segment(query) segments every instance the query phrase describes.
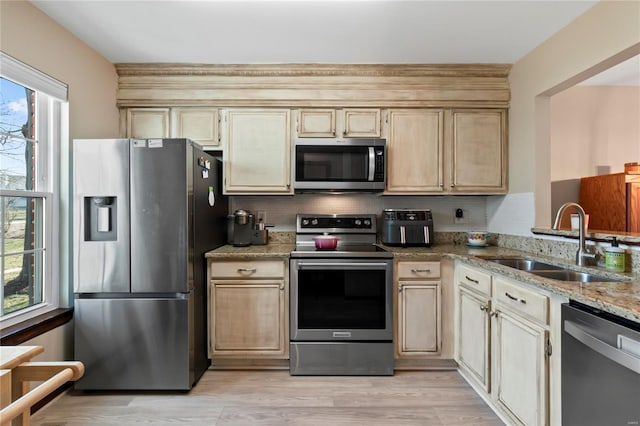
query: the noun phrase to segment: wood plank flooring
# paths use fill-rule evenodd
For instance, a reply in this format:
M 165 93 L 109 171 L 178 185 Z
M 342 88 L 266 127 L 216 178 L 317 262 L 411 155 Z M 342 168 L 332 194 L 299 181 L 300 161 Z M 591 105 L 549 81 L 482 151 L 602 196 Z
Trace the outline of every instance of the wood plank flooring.
M 105 393 L 70 391 L 42 409 L 32 417 L 32 425 L 41 426 L 182 425 L 320 425 L 324 426 L 345 425 L 427 425 L 439 426 L 462 425 L 486 426 L 503 424 L 456 371 L 398 371 L 394 376 L 376 377 L 346 377 L 290 376 L 288 371 L 207 371 L 193 390 L 187 393 L 161 392 L 131 392 Z

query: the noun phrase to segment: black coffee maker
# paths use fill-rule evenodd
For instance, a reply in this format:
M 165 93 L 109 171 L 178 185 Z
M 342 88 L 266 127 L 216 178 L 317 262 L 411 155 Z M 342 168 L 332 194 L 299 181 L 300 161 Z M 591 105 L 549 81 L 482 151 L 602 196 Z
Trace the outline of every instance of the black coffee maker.
M 255 219 L 253 214 L 246 210 L 238 209 L 232 214 L 228 216 L 228 243 L 234 246 L 251 246 L 255 223 Z

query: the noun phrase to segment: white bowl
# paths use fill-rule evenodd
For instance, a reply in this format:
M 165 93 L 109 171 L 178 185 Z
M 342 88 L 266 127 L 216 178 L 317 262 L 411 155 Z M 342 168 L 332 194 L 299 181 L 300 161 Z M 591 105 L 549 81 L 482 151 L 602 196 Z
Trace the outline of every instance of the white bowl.
M 487 245 L 487 239 L 489 234 L 487 232 L 481 231 L 469 231 L 471 232 L 467 232 L 467 241 L 469 245 L 479 246 L 483 246 Z

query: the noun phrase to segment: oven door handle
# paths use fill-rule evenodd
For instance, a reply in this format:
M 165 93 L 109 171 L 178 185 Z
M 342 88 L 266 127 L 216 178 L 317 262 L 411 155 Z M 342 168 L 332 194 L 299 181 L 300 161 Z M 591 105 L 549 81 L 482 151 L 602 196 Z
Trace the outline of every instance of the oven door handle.
M 361 268 L 386 268 L 390 265 L 388 263 L 380 262 L 348 262 L 340 263 L 318 262 L 300 262 L 296 265 L 298 269 L 328 269 Z
M 585 329 L 572 321 L 566 320 L 564 322 L 564 331 L 588 347 L 604 356 L 612 361 L 633 371 L 640 374 L 640 358 L 633 356 L 633 355 L 608 344 L 593 336 Z

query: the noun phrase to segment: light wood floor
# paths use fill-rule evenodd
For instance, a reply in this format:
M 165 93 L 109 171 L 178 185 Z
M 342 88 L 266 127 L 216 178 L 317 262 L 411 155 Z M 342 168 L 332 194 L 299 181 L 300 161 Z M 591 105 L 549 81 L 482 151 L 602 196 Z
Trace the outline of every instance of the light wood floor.
M 399 371 L 394 376 L 376 377 L 330 377 L 290 376 L 288 371 L 207 371 L 195 388 L 188 393 L 157 392 L 153 393 L 124 392 L 114 393 L 87 393 L 70 391 L 39 411 L 32 419 L 33 426 L 144 425 L 319 425 L 325 426 L 348 425 L 502 425 L 502 423 L 456 371 Z

